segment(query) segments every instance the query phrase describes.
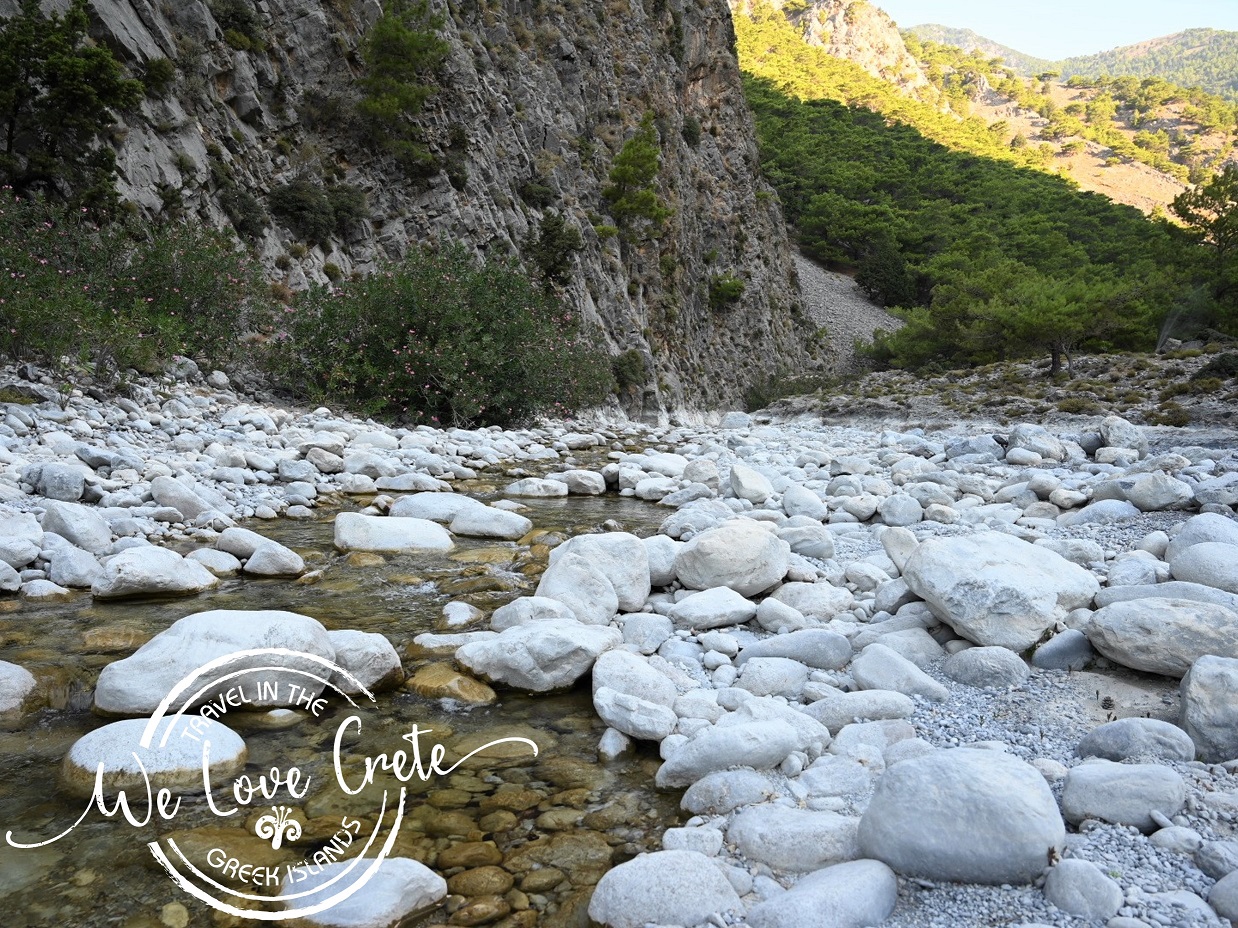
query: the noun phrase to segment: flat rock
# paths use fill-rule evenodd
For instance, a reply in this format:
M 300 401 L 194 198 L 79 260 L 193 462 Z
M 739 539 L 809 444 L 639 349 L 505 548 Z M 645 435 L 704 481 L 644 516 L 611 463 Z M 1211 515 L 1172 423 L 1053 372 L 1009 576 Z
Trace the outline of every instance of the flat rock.
M 871 860 L 856 860 L 823 868 L 802 878 L 785 893 L 778 894 L 754 906 L 748 913 L 747 921 L 751 928 L 865 928 L 878 925 L 892 913 L 897 902 L 898 880 L 893 871 L 882 862 Z
M 1181 678 L 1195 661 L 1206 654 L 1238 659 L 1238 613 L 1223 606 L 1189 600 L 1150 598 L 1115 602 L 1095 612 L 1087 629 L 1088 638 L 1099 653 L 1128 668 Z
M 734 519 L 698 534 L 679 549 L 675 559 L 675 572 L 681 583 L 689 589 L 705 590 L 720 586 L 727 586 L 744 596 L 751 596 L 770 588 L 786 575 L 790 559 L 790 546 L 754 521 L 742 519 Z
M 738 895 L 711 858 L 695 851 L 667 850 L 640 855 L 608 871 L 597 884 L 588 906 L 589 919 L 608 928 L 644 928 L 649 924 L 695 926 L 710 919 L 742 908 Z
M 496 609 L 490 618 L 491 626 L 495 631 L 502 631 L 508 628 L 540 621 L 575 620 L 575 613 L 565 604 L 556 599 L 545 597 L 533 596 L 519 598 Z
M 363 551 L 400 554 L 424 551 L 441 552 L 452 550 L 455 545 L 450 533 L 434 522 L 417 518 L 369 516 L 351 512 L 341 512 L 336 516 L 334 530 L 334 545 L 342 551 Z
M 1065 779 L 1062 797 L 1062 811 L 1068 821 L 1075 825 L 1086 819 L 1096 819 L 1114 824 L 1131 825 L 1146 833 L 1152 832 L 1158 827 L 1152 816 L 1153 810 L 1171 819 L 1185 804 L 1186 788 L 1181 776 L 1169 767 L 1151 764 L 1120 764 L 1105 760 L 1097 760 L 1072 768 Z
M 149 719 L 128 719 L 107 724 L 81 737 L 69 751 L 62 766 L 62 783 L 77 796 L 90 796 L 94 788 L 100 764 L 103 768 L 103 785 L 108 795 L 122 789 L 132 793 L 143 793 L 147 782 L 144 769 L 152 789 L 166 788 L 174 792 L 201 789 L 203 780 L 203 745 L 210 741 L 210 773 L 213 782 L 224 782 L 244 770 L 248 755 L 245 743 L 232 729 L 216 721 L 194 716 L 184 716 L 179 719 L 167 717 L 156 726 L 150 746 L 144 749 L 140 743 L 148 724 Z
M 613 627 L 588 625 L 573 621 L 546 621 L 509 628 L 493 638 L 467 644 L 456 650 L 456 660 L 472 672 L 490 680 L 533 692 L 544 692 L 569 687 L 588 672 L 599 654 L 622 643 L 621 632 Z
M 770 597 L 806 617 L 828 621 L 840 613 L 850 610 L 854 604 L 854 598 L 850 591 L 845 588 L 826 582 L 813 583 L 795 581 L 782 584 Z
M 143 715 L 151 713 L 177 683 L 210 661 L 238 651 L 263 648 L 283 648 L 312 654 L 333 661 L 335 652 L 324 626 L 308 616 L 276 610 L 212 610 L 182 618 L 138 649 L 133 655 L 103 667 L 95 691 L 95 708 L 110 715 Z M 295 684 L 316 696 L 323 687 L 307 674 L 320 677 L 325 669 L 317 662 L 290 656 L 277 658 L 291 672 L 265 671 L 262 679 L 277 683 L 274 700 L 257 694 L 254 674 L 236 678 L 230 682 L 208 685 L 224 674 L 237 670 L 270 666 L 276 657 L 265 655 L 243 659 L 201 678 L 201 684 L 208 686 L 204 699 L 214 696 L 221 690 L 250 681 L 245 695 L 251 699 L 250 709 L 293 706 L 289 684 Z
M 1133 717 L 1106 723 L 1094 729 L 1080 741 L 1076 752 L 1081 757 L 1098 757 L 1112 761 L 1121 761 L 1145 755 L 1157 758 L 1187 762 L 1195 759 L 1196 748 L 1191 737 L 1182 729 L 1167 722 L 1149 718 Z
M 482 504 L 465 507 L 450 522 L 449 529 L 453 534 L 470 537 L 495 538 L 505 540 L 517 540 L 529 532 L 533 526 L 532 521 L 517 513 L 506 511 Z
M 861 820 L 858 834 L 861 854 L 884 862 L 903 875 L 935 880 L 991 884 L 1032 882 L 1045 868 L 1052 852 L 1060 853 L 1065 841 L 1065 829 L 1055 798 L 1038 770 L 1011 755 L 989 750 L 945 749 L 906 760 L 888 768 L 878 781 L 872 798 Z
M 185 595 L 194 594 L 216 587 L 220 580 L 200 563 L 183 557 L 175 551 L 155 546 L 144 546 L 127 549 L 107 559 L 98 578 L 91 586 L 91 593 L 98 599 L 110 599 L 144 595 Z
M 1027 649 L 1073 609 L 1090 605 L 1100 586 L 1092 573 L 1045 549 L 1006 534 L 993 531 L 945 538 L 933 538 L 922 542 L 908 560 L 903 576 L 911 590 L 930 603 L 935 613 L 965 637 L 980 645 L 1005 647 L 1017 652 Z
M 764 864 L 776 870 L 800 873 L 810 872 L 831 864 L 854 859 L 858 853 L 856 834 L 858 819 L 835 814 L 773 805 L 759 805 L 744 810 L 735 817 L 727 829 L 727 840 L 735 845 L 749 862 Z

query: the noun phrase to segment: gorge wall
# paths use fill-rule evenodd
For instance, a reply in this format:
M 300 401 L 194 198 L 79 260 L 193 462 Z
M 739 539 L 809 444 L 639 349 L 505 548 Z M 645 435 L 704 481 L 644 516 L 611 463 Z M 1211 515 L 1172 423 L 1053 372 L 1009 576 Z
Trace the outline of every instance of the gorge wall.
M 424 139 L 439 165 L 428 178 L 410 178 L 354 131 L 360 40 L 383 11 L 377 0 L 91 0 L 96 39 L 109 45 L 136 76 L 161 57 L 177 67 L 170 88 L 125 115 L 114 133 L 121 194 L 146 216 L 193 214 L 222 227 L 242 215 L 254 224 L 250 237 L 274 280 L 295 290 L 316 279 L 367 272 L 418 243 L 458 239 L 489 260 L 517 257 L 547 209 L 559 210 L 583 237 L 564 296 L 612 354 L 635 350 L 647 369 L 619 398 L 630 415 L 649 420 L 677 411 L 736 406 L 748 387 L 778 373 L 799 373 L 823 363 L 824 344 L 802 312 L 787 235 L 777 197 L 760 178 L 754 131 L 742 90 L 726 0 L 456 0 L 435 6 L 450 53 L 420 120 Z M 647 111 L 655 116 L 661 147 L 657 194 L 674 212 L 658 239 L 615 235 L 602 192 L 615 156 Z M 269 192 L 298 177 L 315 184 L 346 183 L 365 191 L 368 216 L 318 245 L 298 239 L 269 209 Z M 710 281 L 732 277 L 745 282 L 738 302 L 710 301 Z M 251 42 L 226 29 L 239 9 L 259 32 Z M 0 16 L 14 13 L 18 0 L 0 0 Z

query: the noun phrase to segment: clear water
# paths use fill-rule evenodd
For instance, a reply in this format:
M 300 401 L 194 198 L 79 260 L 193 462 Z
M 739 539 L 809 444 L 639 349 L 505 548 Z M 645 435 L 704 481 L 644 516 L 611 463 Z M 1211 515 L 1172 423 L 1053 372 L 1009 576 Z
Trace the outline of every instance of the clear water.
M 36 605 L 10 600 L 0 605 L 0 658 L 28 667 L 39 681 L 38 710 L 0 725 L 0 829 L 27 841 L 56 834 L 80 816 L 86 801 L 67 792 L 58 776 L 64 755 L 77 738 L 107 722 L 91 712 L 92 690 L 102 666 L 125 656 L 182 616 L 210 609 L 286 609 L 315 617 L 329 629 L 354 629 L 385 634 L 403 657 L 408 676 L 419 666 L 407 651 L 417 633 L 442 629 L 442 605 L 454 598 L 465 598 L 486 610 L 531 590 L 536 581 L 521 569 L 532 562 L 528 546 L 463 538 L 449 555 L 390 556 L 379 566 L 356 567 L 333 550 L 330 512 L 317 521 L 270 521 L 249 526 L 297 550 L 322 577 L 316 584 L 242 578 L 225 582 L 216 590 L 198 597 L 95 603 L 87 593 L 65 603 Z M 466 840 L 493 840 L 507 858 L 557 842 L 546 854 L 573 860 L 575 840 L 594 850 L 585 865 L 576 860 L 560 885 L 509 900 L 532 908 L 522 924 L 565 925 L 578 923 L 604 840 L 612 863 L 658 845 L 662 830 L 675 821 L 678 796 L 656 793 L 651 782 L 659 760 L 651 749 L 602 768 L 595 747 L 604 727 L 594 714 L 586 686 L 569 693 L 537 698 L 504 691 L 494 706 L 454 711 L 402 689 L 381 696 L 352 752 L 362 754 L 389 750 L 414 723 L 448 745 L 530 731 L 542 749 L 540 756 L 409 784 L 414 791 L 398 852 L 433 865 L 441 851 Z M 0 893 L 6 926 L 65 925 L 157 925 L 234 923 L 181 891 L 158 869 L 145 843 L 171 831 L 229 825 L 187 799 L 175 820 L 136 828 L 93 812 L 69 836 L 42 850 L 13 850 L 0 842 Z M 227 719 L 247 740 L 250 776 L 295 763 L 318 785 L 331 781 L 332 738 L 340 716 L 308 718 L 286 731 L 246 730 L 236 714 Z M 613 520 L 641 536 L 653 533 L 668 511 L 634 499 L 576 498 L 526 501 L 535 527 L 569 536 Z M 520 788 L 537 800 L 531 807 L 495 817 L 496 791 Z M 314 788 L 304 802 L 305 813 L 371 812 L 364 800 L 351 809 L 328 807 L 325 788 L 316 807 Z M 479 480 L 465 490 L 482 499 L 495 498 L 493 487 Z M 447 913 L 440 910 L 428 922 L 446 922 Z M 302 843 L 294 860 L 314 847 Z

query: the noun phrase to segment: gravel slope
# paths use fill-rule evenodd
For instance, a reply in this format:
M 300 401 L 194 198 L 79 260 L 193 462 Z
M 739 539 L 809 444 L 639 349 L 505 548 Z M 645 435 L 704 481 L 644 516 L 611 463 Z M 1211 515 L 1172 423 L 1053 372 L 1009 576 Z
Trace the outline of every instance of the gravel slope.
M 803 302 L 808 315 L 816 322 L 828 330 L 831 343 L 835 349 L 840 370 L 849 370 L 858 366 L 854 348 L 855 339 L 869 339 L 877 328 L 897 329 L 902 322 L 867 298 L 852 279 L 843 274 L 826 270 L 797 253 L 795 259 Z

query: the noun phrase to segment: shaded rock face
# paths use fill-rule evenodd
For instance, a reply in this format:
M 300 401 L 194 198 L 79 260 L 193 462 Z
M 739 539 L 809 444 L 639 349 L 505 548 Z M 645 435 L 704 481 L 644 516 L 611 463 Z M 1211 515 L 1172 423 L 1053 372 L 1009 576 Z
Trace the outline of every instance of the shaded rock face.
M 255 6 L 265 48 L 235 51 L 206 1 L 92 0 L 94 33 L 137 75 L 151 59 L 166 58 L 178 65 L 177 79 L 165 97 L 147 99 L 116 131 L 120 191 L 150 217 L 162 213 L 165 199 L 178 197 L 187 212 L 224 226 L 229 183 L 265 202 L 270 191 L 300 175 L 335 178 L 365 191 L 371 214 L 279 272 L 294 237 L 276 216 L 257 241 L 264 266 L 294 289 L 313 279 L 325 281 L 324 264 L 364 273 L 422 241 L 455 239 L 494 259 L 518 254 L 548 208 L 561 211 L 585 238 L 565 294 L 589 330 L 612 352 L 636 350 L 646 361 L 646 383 L 631 386 L 621 399 L 630 414 L 653 420 L 666 410 L 735 406 L 748 386 L 782 369 L 801 368 L 809 358 L 812 328 L 800 312 L 795 273 L 778 199 L 759 178 L 757 146 L 734 52 L 734 35 L 726 0 L 613 0 L 605 4 L 552 4 L 535 12 L 527 4 L 432 3 L 452 50 L 419 123 L 440 167 L 428 179 L 412 180 L 366 145 L 352 128 L 361 63 L 357 43 L 383 10 L 378 0 L 272 0 Z M 593 225 L 613 225 L 602 191 L 615 156 L 647 110 L 655 113 L 663 153 L 657 194 L 675 213 L 656 242 L 599 236 Z M 710 276 L 727 273 L 746 281 L 742 301 L 724 312 L 710 309 Z M 0 17 L 15 13 L 18 0 L 0 0 Z

